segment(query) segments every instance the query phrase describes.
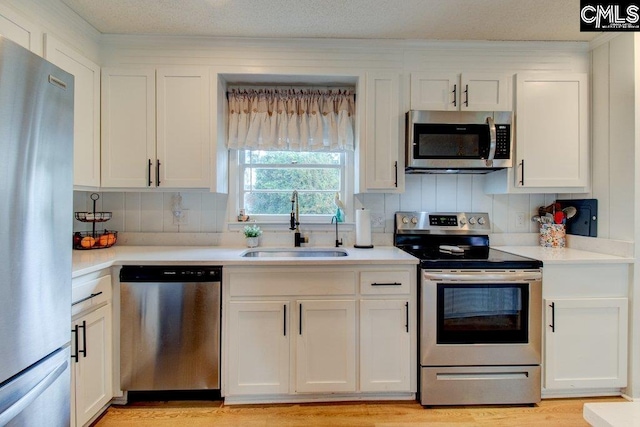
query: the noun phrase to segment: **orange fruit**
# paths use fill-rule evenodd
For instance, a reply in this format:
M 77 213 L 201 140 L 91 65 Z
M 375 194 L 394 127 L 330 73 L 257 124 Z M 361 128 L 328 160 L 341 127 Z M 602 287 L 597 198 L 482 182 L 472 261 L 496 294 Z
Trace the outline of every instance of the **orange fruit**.
M 101 235 L 98 240 L 98 245 L 101 246 L 110 246 L 114 244 L 116 240 L 115 235 L 111 233 Z
M 93 237 L 89 236 L 85 236 L 87 237 L 82 238 L 81 243 L 80 241 L 82 247 L 85 248 L 90 248 L 94 246 L 96 242 L 96 241 Z

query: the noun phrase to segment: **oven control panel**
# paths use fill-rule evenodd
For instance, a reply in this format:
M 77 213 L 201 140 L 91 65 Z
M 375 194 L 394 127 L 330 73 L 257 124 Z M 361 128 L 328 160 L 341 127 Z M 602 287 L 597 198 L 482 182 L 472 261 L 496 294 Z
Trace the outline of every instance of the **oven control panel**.
M 452 233 L 489 233 L 491 229 L 488 213 L 470 212 L 428 212 L 402 211 L 395 214 L 395 227 L 397 233 Z

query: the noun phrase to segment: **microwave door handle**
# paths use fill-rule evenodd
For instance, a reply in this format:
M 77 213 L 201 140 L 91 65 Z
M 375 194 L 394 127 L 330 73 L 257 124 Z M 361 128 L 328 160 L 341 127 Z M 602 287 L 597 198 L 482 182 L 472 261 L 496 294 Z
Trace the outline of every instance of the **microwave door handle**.
M 496 129 L 494 119 L 491 117 L 487 117 L 486 122 L 489 126 L 489 136 L 490 142 L 489 153 L 488 157 L 486 161 L 486 167 L 492 167 L 496 151 L 496 144 L 497 146 L 496 137 Z

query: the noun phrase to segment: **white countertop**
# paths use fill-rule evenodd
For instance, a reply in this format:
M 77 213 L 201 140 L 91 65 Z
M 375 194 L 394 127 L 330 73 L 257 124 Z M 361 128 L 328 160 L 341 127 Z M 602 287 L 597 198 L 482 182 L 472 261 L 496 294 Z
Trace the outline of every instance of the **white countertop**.
M 629 427 L 636 426 L 640 427 L 640 402 L 604 402 L 602 403 L 586 403 L 583 408 L 583 417 L 592 427 Z
M 76 277 L 116 265 L 132 265 L 136 264 L 155 265 L 171 264 L 228 265 L 335 265 L 372 264 L 418 264 L 419 260 L 405 252 L 392 246 L 382 246 L 371 249 L 339 248 L 347 251 L 348 256 L 340 257 L 257 257 L 245 258 L 241 256 L 248 248 L 230 248 L 199 246 L 115 246 L 110 248 L 91 250 L 73 250 L 73 258 L 72 277 Z M 331 250 L 336 248 L 321 248 Z
M 536 246 L 492 246 L 492 248 L 542 261 L 544 265 L 561 264 L 581 264 L 604 263 L 630 263 L 634 262 L 634 258 L 622 257 L 568 248 L 555 248 Z

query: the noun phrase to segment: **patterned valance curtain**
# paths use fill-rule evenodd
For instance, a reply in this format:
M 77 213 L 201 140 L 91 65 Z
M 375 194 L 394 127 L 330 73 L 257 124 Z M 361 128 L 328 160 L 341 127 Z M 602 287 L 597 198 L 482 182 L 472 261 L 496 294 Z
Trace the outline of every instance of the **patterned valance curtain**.
M 354 147 L 354 129 L 355 95 L 353 90 L 242 89 L 235 89 L 228 92 L 229 114 L 229 131 L 227 143 L 228 148 L 237 149 L 308 151 L 352 151 Z

